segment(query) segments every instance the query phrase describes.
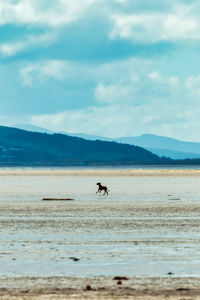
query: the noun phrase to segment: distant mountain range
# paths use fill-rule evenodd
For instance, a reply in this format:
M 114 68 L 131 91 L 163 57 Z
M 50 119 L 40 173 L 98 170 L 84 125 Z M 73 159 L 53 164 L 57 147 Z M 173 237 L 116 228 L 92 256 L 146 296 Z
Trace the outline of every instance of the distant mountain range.
M 56 133 L 58 133 L 73 136 L 83 138 L 89 140 L 96 140 L 109 141 L 113 141 L 115 140 L 110 138 L 94 135 L 92 135 L 80 133 L 73 133 L 62 131 L 54 131 L 54 132 L 48 129 L 41 127 L 29 124 L 16 124 L 12 127 L 20 129 L 34 132 L 47 133 L 51 134 Z
M 45 133 L 51 134 L 54 133 L 54 132 L 48 129 L 41 127 L 30 124 L 16 124 L 12 127 L 28 131 L 36 132 Z
M 87 140 L 79 137 L 74 137 L 64 134 L 53 133 L 52 134 L 28 131 L 10 127 L 0 126 L 0 165 L 9 166 L 17 165 L 20 166 L 51 166 L 86 165 L 151 165 L 179 163 L 169 159 L 161 158 L 141 147 L 121 143 L 96 140 L 96 141 Z
M 136 137 L 125 137 L 113 139 L 107 137 L 97 136 L 87 134 L 79 133 L 74 134 L 66 132 L 61 133 L 69 135 L 79 137 L 89 140 L 116 141 L 114 142 L 125 143 L 129 144 L 142 147 L 148 150 L 161 157 L 168 157 L 174 159 L 193 159 L 200 158 L 200 143 L 179 141 L 179 140 L 167 137 L 150 134 L 146 134 Z M 16 124 L 15 127 L 26 130 L 40 132 L 53 133 L 52 131 L 39 127 L 33 125 L 25 124 Z
M 178 159 L 183 159 L 192 158 L 190 159 L 200 158 L 200 143 L 190 142 L 179 141 L 179 140 L 167 137 L 154 135 L 152 134 L 146 134 L 136 137 L 124 137 L 116 139 L 115 141 L 122 143 L 127 143 L 131 145 L 135 145 L 143 147 L 156 154 L 160 156 L 171 157 L 169 158 Z

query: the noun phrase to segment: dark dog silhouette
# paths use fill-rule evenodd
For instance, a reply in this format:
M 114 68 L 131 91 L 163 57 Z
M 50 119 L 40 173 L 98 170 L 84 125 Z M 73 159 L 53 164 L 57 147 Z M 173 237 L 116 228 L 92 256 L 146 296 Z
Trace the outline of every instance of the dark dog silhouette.
M 97 193 L 101 193 L 101 191 L 104 191 L 104 194 L 103 195 L 107 194 L 108 196 L 108 188 L 105 186 L 101 185 L 101 183 L 99 182 L 95 185 L 98 185 L 98 189 L 96 193 L 97 195 Z

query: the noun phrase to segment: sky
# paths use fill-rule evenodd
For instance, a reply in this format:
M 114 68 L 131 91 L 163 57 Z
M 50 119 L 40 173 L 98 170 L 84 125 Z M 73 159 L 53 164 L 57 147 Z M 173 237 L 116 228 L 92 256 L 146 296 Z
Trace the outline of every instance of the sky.
M 74 133 L 85 133 L 110 137 L 135 136 L 148 133 L 167 136 L 184 140 L 200 142 L 200 0 L 194 0 L 33 0 L 0 0 L 0 124 L 10 126 L 21 123 L 32 124 L 55 131 L 64 131 Z

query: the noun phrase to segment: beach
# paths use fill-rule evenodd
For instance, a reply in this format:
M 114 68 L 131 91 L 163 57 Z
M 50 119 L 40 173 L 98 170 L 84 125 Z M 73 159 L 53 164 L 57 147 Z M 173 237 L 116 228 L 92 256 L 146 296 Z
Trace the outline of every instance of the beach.
M 134 299 L 180 299 L 200 299 L 199 283 L 200 275 L 200 171 L 191 168 L 185 169 L 83 169 L 0 169 L 0 258 L 1 262 L 0 275 L 0 299 Z M 97 188 L 96 181 L 108 186 L 109 196 L 96 195 Z M 43 198 L 70 198 L 74 201 L 42 201 Z M 123 279 L 113 280 L 115 276 L 121 276 Z
M 24 278 L 16 279 L 14 284 L 12 279 L 4 281 L 4 284 L 8 284 L 10 288 L 0 288 L 0 299 L 43 299 L 104 299 L 139 299 L 137 300 L 146 299 L 170 299 L 174 300 L 187 299 L 199 299 L 200 290 L 199 287 L 199 279 L 195 278 L 139 278 L 131 277 L 121 285 L 119 285 L 110 277 L 75 278 L 71 277 L 51 277 L 47 278 Z M 89 286 L 91 289 L 87 290 Z

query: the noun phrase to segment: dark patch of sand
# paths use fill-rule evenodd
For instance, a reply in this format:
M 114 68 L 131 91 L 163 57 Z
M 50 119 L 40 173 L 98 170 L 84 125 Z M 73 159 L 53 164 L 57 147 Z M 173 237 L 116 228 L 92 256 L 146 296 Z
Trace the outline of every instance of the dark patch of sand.
M 74 199 L 70 198 L 43 198 L 42 201 L 74 201 Z

